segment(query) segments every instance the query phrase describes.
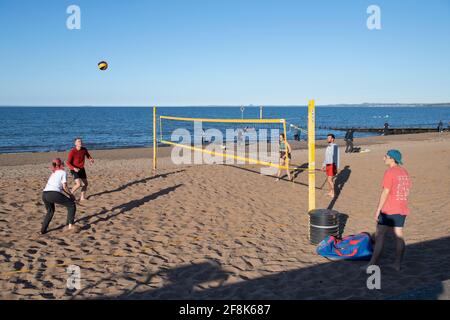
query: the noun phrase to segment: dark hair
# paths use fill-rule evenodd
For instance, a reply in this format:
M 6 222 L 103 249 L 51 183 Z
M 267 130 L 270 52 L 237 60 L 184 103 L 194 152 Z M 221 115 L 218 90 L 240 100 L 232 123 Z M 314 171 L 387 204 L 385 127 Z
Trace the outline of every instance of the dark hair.
M 280 137 L 281 135 L 284 139 L 285 137 L 284 133 L 280 133 Z
M 74 143 L 75 142 L 78 140 L 82 140 L 82 138 L 81 137 L 77 137 L 74 139 Z
M 335 139 L 335 135 L 331 133 L 330 133 L 326 136 L 328 137 L 332 137 L 332 139 Z

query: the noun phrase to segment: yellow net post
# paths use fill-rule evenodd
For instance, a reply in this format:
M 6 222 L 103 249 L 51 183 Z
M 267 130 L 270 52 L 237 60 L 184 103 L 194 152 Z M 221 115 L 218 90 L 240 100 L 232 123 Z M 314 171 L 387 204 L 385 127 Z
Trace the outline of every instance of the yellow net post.
M 157 134 L 156 125 L 157 121 L 156 116 L 156 107 L 153 107 L 153 171 L 156 171 L 157 167 Z
M 315 171 L 316 167 L 315 162 L 315 101 L 310 99 L 308 106 L 308 159 L 309 163 L 308 170 L 309 172 L 308 177 L 309 193 L 308 191 L 309 197 L 309 211 L 314 210 L 315 208 Z

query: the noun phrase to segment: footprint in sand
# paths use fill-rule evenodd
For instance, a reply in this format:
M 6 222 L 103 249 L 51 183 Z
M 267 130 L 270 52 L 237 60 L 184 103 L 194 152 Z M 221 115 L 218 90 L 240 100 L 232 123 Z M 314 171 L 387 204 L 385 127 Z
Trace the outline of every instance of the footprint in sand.
M 76 289 L 72 289 L 66 288 L 65 295 L 67 297 L 73 297 L 73 294 L 77 291 Z
M 16 271 L 20 271 L 24 266 L 24 263 L 20 262 L 22 261 L 18 261 L 14 263 L 13 267 Z
M 66 247 L 70 245 L 68 244 L 63 240 L 61 240 L 57 242 L 59 243 L 58 244 L 62 246 L 65 246 Z
M 55 296 L 51 293 L 40 293 L 41 296 L 45 299 L 55 299 Z
M 81 231 L 85 231 L 90 229 L 92 227 L 88 224 L 86 224 L 80 228 Z
M 50 289 L 54 287 L 54 284 L 50 281 L 41 281 L 42 285 L 46 288 Z
M 0 252 L 0 256 L 3 256 L 5 258 L 5 262 L 9 262 L 12 260 L 10 260 L 12 256 L 13 255 L 10 255 L 4 251 L 2 249 Z
M 20 279 L 16 279 L 12 281 L 11 282 L 15 284 L 19 284 L 23 285 L 23 289 L 37 289 L 35 290 L 39 289 L 30 282 L 31 281 Z

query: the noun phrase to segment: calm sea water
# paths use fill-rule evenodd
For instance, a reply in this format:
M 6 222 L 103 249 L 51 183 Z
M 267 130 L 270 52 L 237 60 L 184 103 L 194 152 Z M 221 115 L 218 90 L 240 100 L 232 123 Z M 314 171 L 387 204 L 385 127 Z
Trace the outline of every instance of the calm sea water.
M 56 151 L 68 150 L 72 146 L 74 137 L 82 136 L 87 147 L 93 149 L 102 149 L 150 146 L 152 141 L 152 109 L 135 107 L 34 107 L 0 107 L 0 153 Z M 441 119 L 446 127 L 450 117 L 450 107 L 369 107 L 365 106 L 339 107 L 328 106 L 316 108 L 316 126 L 333 126 L 382 127 L 386 121 L 391 127 L 413 126 L 436 127 Z M 259 107 L 246 107 L 242 115 L 240 107 L 162 107 L 158 109 L 158 115 L 168 115 L 186 117 L 215 118 L 250 118 L 259 119 Z M 263 112 L 264 118 L 285 118 L 289 123 L 306 129 L 307 123 L 307 106 L 297 107 L 264 107 Z M 164 139 L 168 139 L 171 131 L 184 124 L 177 122 L 163 128 Z M 329 131 L 317 130 L 317 139 L 323 139 Z M 371 134 L 356 133 L 355 137 L 367 136 Z M 346 133 L 337 131 L 336 136 L 341 137 Z M 293 131 L 289 131 L 288 138 L 292 138 Z

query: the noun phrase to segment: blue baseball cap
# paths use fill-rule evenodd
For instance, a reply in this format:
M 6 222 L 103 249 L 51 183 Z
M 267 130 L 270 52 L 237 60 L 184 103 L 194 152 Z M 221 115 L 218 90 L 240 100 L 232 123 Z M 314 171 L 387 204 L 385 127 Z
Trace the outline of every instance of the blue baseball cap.
M 394 159 L 397 164 L 403 164 L 402 159 L 402 155 L 400 151 L 395 149 L 392 149 L 388 151 L 386 155 L 393 159 Z

